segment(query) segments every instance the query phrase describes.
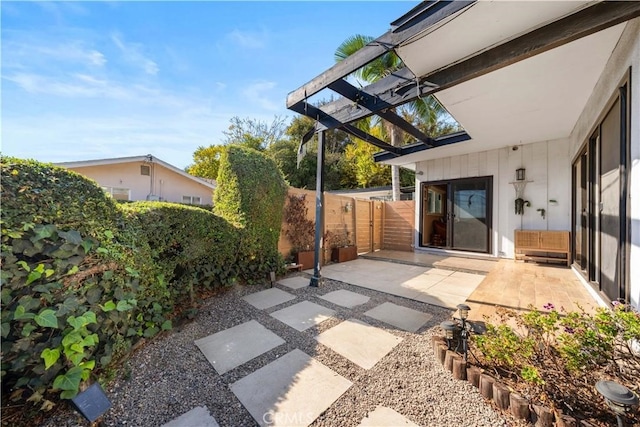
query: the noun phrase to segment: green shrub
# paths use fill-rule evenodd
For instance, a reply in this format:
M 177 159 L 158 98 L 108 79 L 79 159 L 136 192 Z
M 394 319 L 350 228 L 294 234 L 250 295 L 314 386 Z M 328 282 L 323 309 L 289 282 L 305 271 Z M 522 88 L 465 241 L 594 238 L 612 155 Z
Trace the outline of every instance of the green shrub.
M 93 369 L 106 367 L 116 358 L 122 356 L 139 336 L 153 334 L 156 322 L 167 327 L 161 308 L 152 304 L 158 292 L 153 265 L 143 262 L 148 256 L 148 247 L 131 234 L 124 223 L 124 218 L 111 199 L 93 182 L 73 172 L 42 163 L 2 157 L 1 167 L 2 203 L 2 240 L 1 244 L 2 270 L 1 314 L 2 334 L 2 394 L 11 391 L 14 399 L 28 398 L 48 409 L 52 404 L 45 396 L 49 390 L 61 391 L 61 397 L 68 398 L 76 394 L 81 380 L 86 380 Z M 115 343 L 119 343 L 120 354 L 114 354 Z
M 72 229 L 89 236 L 99 238 L 105 230 L 115 230 L 121 217 L 114 201 L 103 192 L 95 182 L 67 169 L 41 163 L 36 161 L 2 157 L 2 217 L 3 225 L 6 229 L 17 230 L 27 223 L 40 224 L 55 224 L 60 229 Z
M 218 184 L 214 196 L 214 213 L 239 227 L 239 273 L 242 279 L 251 282 L 264 279 L 266 273 L 279 270 L 283 265 L 283 260 L 277 249 L 282 220 L 283 210 L 287 187 L 283 177 L 273 160 L 259 152 L 245 147 L 230 145 L 224 150 L 221 157 L 217 180 Z
M 237 270 L 236 262 L 238 246 L 236 229 L 225 220 L 204 209 L 178 204 L 159 202 L 136 202 L 121 206 L 130 225 L 136 228 L 136 235 L 148 243 L 153 261 L 158 267 L 167 285 L 167 293 L 162 300 L 172 306 L 193 299 L 194 291 L 199 287 L 206 289 L 227 285 L 235 281 Z

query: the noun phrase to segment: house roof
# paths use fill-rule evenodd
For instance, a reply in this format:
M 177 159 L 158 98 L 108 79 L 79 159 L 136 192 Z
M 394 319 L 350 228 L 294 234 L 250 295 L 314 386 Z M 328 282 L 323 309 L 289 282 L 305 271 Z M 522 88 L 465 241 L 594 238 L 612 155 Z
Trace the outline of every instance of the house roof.
M 115 158 L 101 159 L 78 161 L 55 163 L 55 165 L 71 169 L 76 168 L 107 165 L 127 163 L 141 163 L 139 162 L 156 163 L 182 176 L 212 189 L 216 188 L 216 181 L 193 176 L 178 168 L 150 154 L 147 155 Z
M 385 150 L 375 156 L 376 160 L 392 164 L 407 165 L 420 160 L 478 150 L 479 146 L 489 149 L 568 136 L 603 70 L 628 21 L 640 16 L 640 2 L 565 1 L 561 2 L 491 1 L 452 2 L 435 0 L 422 3 L 392 24 L 392 29 L 350 57 L 347 64 L 339 63 L 288 95 L 287 107 L 317 120 L 316 131 L 347 126 L 359 119 L 375 114 L 390 121 L 389 109 L 432 93 L 467 132 L 437 139 L 421 138 L 412 131 L 416 143 L 401 147 L 383 147 L 378 140 L 372 142 Z M 393 48 L 407 67 L 361 89 L 349 88 L 343 77 Z M 325 88 L 339 93 L 343 97 L 320 107 L 308 106 L 307 98 Z

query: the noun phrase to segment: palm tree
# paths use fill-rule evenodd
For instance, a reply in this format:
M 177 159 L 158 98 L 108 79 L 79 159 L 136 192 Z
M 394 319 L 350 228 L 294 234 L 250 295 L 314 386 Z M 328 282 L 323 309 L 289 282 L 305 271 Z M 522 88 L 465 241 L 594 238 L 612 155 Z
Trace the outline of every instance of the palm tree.
M 383 78 L 400 69 L 404 66 L 400 58 L 393 52 L 388 52 L 353 73 L 356 78 L 367 83 L 372 83 Z M 420 98 L 410 103 L 408 107 L 413 116 L 419 120 L 428 123 L 428 128 L 434 128 L 440 116 L 446 112 L 433 96 L 424 98 Z M 357 34 L 346 39 L 337 49 L 334 55 L 336 62 L 340 62 L 374 40 L 373 37 Z M 390 136 L 390 145 L 395 146 L 401 145 L 403 136 L 400 128 L 388 122 L 384 122 L 386 134 Z M 391 166 L 392 192 L 394 201 L 400 199 L 400 175 L 399 166 Z

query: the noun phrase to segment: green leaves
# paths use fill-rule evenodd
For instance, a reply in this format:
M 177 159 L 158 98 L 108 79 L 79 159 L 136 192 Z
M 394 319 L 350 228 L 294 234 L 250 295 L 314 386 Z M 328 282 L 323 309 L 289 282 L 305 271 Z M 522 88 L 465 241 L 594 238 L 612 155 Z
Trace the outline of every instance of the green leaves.
M 56 348 L 55 349 L 46 348 L 42 351 L 41 356 L 45 363 L 45 369 L 48 369 L 47 370 L 52 366 L 59 360 L 61 353 L 60 354 L 60 349 Z
M 58 322 L 55 311 L 51 309 L 45 309 L 39 314 L 34 317 L 35 322 L 40 326 L 45 327 L 54 328 L 58 328 Z
M 74 397 L 77 393 L 79 389 L 80 381 L 82 380 L 84 368 L 77 366 L 70 369 L 63 375 L 58 375 L 55 379 L 53 384 L 53 388 L 63 390 L 61 394 L 61 398 L 66 399 L 70 399 Z
M 35 314 L 27 312 L 24 306 L 20 305 L 16 307 L 14 314 L 14 320 L 27 320 L 35 318 Z
M 116 309 L 116 304 L 111 300 L 109 301 L 107 301 L 104 305 L 100 305 L 100 307 L 104 312 L 108 312 Z

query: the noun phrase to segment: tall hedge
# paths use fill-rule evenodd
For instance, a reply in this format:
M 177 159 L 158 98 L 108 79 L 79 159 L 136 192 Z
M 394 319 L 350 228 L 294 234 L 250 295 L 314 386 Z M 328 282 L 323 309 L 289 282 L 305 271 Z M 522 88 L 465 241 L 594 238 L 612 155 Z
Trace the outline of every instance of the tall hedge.
M 135 227 L 137 236 L 148 243 L 153 261 L 161 272 L 163 278 L 168 284 L 169 295 L 165 298 L 170 304 L 190 303 L 194 293 L 202 289 L 211 289 L 217 286 L 223 286 L 233 283 L 237 275 L 238 267 L 236 263 L 238 243 L 237 229 L 224 219 L 202 208 L 162 202 L 135 202 L 121 206 L 131 227 Z
M 242 278 L 250 282 L 262 279 L 267 272 L 279 270 L 283 262 L 277 248 L 282 221 L 283 208 L 287 190 L 286 182 L 274 161 L 258 151 L 240 146 L 229 145 L 221 156 L 217 181 L 218 185 L 214 195 L 214 213 L 237 225 L 240 229 L 239 257 L 238 262 L 247 266 L 239 271 Z
M 75 395 L 81 381 L 89 379 L 94 369 L 109 366 L 113 359 L 124 355 L 140 335 L 153 336 L 165 323 L 163 308 L 154 303 L 163 292 L 162 285 L 157 284 L 154 264 L 144 262 L 149 256 L 149 246 L 132 235 L 115 203 L 92 181 L 65 169 L 32 161 L 2 157 L 1 165 L 2 240 L 1 247 L 2 269 L 1 313 L 2 355 L 2 393 L 11 392 L 14 398 L 29 398 L 46 408 L 51 405 L 48 392 L 54 391 L 66 399 Z

